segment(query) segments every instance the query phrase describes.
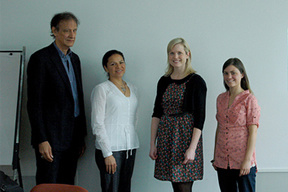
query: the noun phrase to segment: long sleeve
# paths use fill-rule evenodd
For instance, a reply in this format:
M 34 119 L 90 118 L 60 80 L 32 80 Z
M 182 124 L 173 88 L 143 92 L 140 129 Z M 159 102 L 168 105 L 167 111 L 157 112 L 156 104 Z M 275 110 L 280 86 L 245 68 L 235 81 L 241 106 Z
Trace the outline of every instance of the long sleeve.
M 93 134 L 96 136 L 95 147 L 101 150 L 104 157 L 108 157 L 115 151 L 127 150 L 132 149 L 139 148 L 139 142 L 137 134 L 135 130 L 137 105 L 138 105 L 137 98 L 132 85 L 128 83 L 128 85 L 131 91 L 130 93 L 130 97 L 126 97 L 113 83 L 108 80 L 96 86 L 93 90 L 91 96 L 92 111 L 91 116 L 91 122 Z
M 194 113 L 193 111 L 194 119 L 194 126 L 199 129 L 202 130 L 204 126 L 205 117 L 206 109 L 206 94 L 207 90 L 206 85 L 203 79 L 199 76 L 198 77 L 194 85 L 195 85 L 194 96 Z
M 130 84 L 127 85 L 130 87 L 130 91 L 131 93 L 129 94 L 132 94 L 133 91 L 136 97 L 138 101 L 139 100 L 138 89 L 134 86 L 133 86 Z M 139 111 L 139 103 L 138 106 L 136 110 L 135 118 L 135 122 L 134 124 L 135 130 L 137 128 L 139 117 L 138 119 Z
M 183 111 L 193 114 L 194 120 L 194 127 L 195 127 L 201 130 L 203 129 L 205 118 L 206 98 L 206 94 L 207 90 L 205 81 L 204 81 L 200 75 L 194 74 L 192 76 L 187 84 L 187 88 L 185 93 L 183 105 L 182 107 Z
M 32 129 L 33 141 L 31 142 L 35 145 L 48 140 L 45 130 L 44 115 L 44 111 L 43 107 L 45 102 L 45 88 L 46 76 L 44 63 L 40 60 L 40 55 L 36 53 L 31 56 L 31 57 L 29 61 L 27 70 L 28 80 L 28 109 L 29 117 Z
M 163 109 L 161 104 L 162 102 L 162 98 L 165 91 L 170 82 L 169 82 L 167 77 L 162 76 L 158 82 L 157 87 L 157 93 L 154 105 L 154 108 L 152 117 L 154 117 L 161 118 L 161 117 L 163 114 Z
M 91 97 L 92 112 L 91 113 L 91 124 L 93 133 L 96 137 L 96 142 L 98 142 L 104 157 L 107 157 L 113 154 L 112 153 L 111 147 L 107 133 L 105 127 L 105 120 L 106 100 L 106 93 L 103 87 L 99 86 L 96 86 L 92 92 Z

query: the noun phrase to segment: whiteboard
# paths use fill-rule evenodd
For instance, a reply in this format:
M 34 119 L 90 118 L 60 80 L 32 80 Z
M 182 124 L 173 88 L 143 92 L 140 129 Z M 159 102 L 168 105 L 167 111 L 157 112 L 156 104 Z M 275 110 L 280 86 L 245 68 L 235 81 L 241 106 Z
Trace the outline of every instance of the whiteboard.
M 22 52 L 10 52 L 1 52 L 0 55 L 0 165 L 11 165 L 12 163 L 15 132 L 17 111 L 18 95 L 19 83 L 21 64 L 21 58 Z

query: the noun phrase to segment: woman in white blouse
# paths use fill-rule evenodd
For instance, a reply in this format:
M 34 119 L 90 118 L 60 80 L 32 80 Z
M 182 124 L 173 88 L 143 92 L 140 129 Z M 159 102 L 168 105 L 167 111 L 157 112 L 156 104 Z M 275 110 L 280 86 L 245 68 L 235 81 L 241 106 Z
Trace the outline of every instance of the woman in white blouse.
M 103 83 L 99 84 L 93 89 L 91 97 L 92 108 L 91 121 L 93 133 L 96 137 L 96 143 L 95 141 L 96 150 L 95 155 L 96 163 L 100 171 L 102 192 L 119 192 L 121 191 L 130 192 L 131 186 L 131 180 L 135 159 L 136 149 L 139 148 L 139 143 L 137 134 L 135 130 L 137 105 L 136 88 L 129 83 L 126 83 L 122 78 L 125 73 L 126 66 L 124 56 L 120 51 L 114 50 L 109 50 L 103 57 L 102 63 L 104 70 L 108 73 L 109 79 Z

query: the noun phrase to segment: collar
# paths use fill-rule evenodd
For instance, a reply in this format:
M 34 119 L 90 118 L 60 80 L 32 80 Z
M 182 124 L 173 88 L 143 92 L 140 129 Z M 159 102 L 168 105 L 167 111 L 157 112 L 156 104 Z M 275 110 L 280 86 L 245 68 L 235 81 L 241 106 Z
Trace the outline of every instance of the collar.
M 53 45 L 54 45 L 56 49 L 59 54 L 60 57 L 62 58 L 66 58 L 67 56 L 70 57 L 72 53 L 71 49 L 69 48 L 66 55 L 59 49 L 54 40 Z

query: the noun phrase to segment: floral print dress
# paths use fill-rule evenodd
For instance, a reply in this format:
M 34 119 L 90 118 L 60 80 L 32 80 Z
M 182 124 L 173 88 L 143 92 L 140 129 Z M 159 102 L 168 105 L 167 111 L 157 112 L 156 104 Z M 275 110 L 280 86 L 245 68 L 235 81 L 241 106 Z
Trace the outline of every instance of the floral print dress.
M 175 82 L 169 84 L 164 93 L 162 99 L 163 114 L 160 120 L 157 135 L 157 153 L 158 157 L 156 160 L 154 177 L 160 180 L 165 180 L 175 182 L 189 182 L 203 179 L 203 158 L 202 135 L 200 138 L 197 147 L 194 161 L 185 165 L 181 164 L 184 160 L 184 155 L 189 146 L 191 142 L 194 124 L 194 120 L 192 114 L 188 113 L 183 113 L 181 108 L 186 88 L 186 84 L 190 81 L 188 80 L 183 82 L 175 80 Z

